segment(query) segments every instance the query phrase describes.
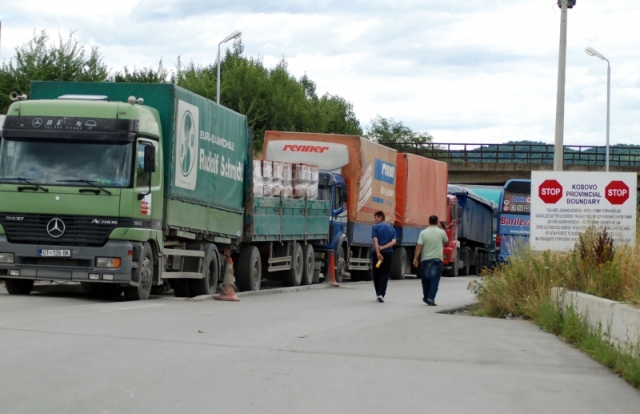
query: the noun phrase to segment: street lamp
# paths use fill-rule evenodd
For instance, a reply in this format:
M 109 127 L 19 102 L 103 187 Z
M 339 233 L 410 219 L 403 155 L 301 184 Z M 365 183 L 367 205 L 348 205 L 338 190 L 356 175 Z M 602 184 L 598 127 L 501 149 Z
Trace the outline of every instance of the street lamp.
M 239 38 L 243 32 L 236 30 L 230 34 L 221 41 L 218 46 L 217 59 L 217 80 L 216 78 L 217 86 L 216 103 L 220 104 L 220 83 L 221 85 L 220 78 L 220 68 L 221 64 L 220 55 L 220 48 L 222 44 L 227 42 L 233 39 Z
M 566 67 L 566 53 L 567 31 L 567 10 L 574 7 L 577 0 L 558 0 L 558 5 L 561 9 L 561 25 L 559 50 L 558 73 L 557 99 L 556 114 L 554 161 L 554 171 L 562 171 L 563 167 L 564 149 L 563 144 L 564 122 L 565 85 Z
M 610 61 L 601 54 L 591 47 L 586 47 L 585 52 L 590 56 L 595 56 L 607 62 L 607 104 L 606 127 L 606 150 L 605 171 L 609 173 L 609 140 L 610 118 Z

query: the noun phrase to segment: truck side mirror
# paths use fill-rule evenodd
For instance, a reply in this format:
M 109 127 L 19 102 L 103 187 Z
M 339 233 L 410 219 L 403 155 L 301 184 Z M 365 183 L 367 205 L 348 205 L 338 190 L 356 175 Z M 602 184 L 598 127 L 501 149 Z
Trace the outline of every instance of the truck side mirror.
M 156 166 L 156 150 L 154 146 L 150 145 L 144 145 L 144 172 L 149 173 L 155 172 Z
M 342 187 L 341 185 L 341 195 L 343 200 L 346 200 L 348 196 L 348 190 L 347 185 L 343 185 Z

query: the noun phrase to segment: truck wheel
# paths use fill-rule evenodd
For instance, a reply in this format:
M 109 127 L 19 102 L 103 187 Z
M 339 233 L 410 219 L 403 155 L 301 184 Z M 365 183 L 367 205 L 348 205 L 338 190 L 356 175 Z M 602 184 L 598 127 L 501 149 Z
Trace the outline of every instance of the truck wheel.
M 469 250 L 468 248 L 464 248 L 460 253 L 462 253 L 459 258 L 462 260 L 462 264 L 463 265 L 458 268 L 458 274 L 461 276 L 467 276 L 469 273 Z
M 241 251 L 237 263 L 236 281 L 240 291 L 256 291 L 260 290 L 262 271 L 262 264 L 260 254 L 257 247 L 253 246 L 244 246 Z
M 394 249 L 392 258 L 391 267 L 391 274 L 390 276 L 392 280 L 401 280 L 405 279 L 406 263 L 406 252 L 405 248 L 401 247 L 400 248 Z
M 9 294 L 16 295 L 27 295 L 31 293 L 34 284 L 34 280 L 23 280 L 9 279 L 5 279 L 5 287 Z
M 125 298 L 130 301 L 137 300 L 148 300 L 153 282 L 154 268 L 154 255 L 151 246 L 147 241 L 142 246 L 142 250 L 140 253 L 140 259 L 138 264 L 140 273 L 139 276 L 138 286 L 129 286 L 124 289 Z
M 294 245 L 292 258 L 291 263 L 291 269 L 284 271 L 282 279 L 282 284 L 285 286 L 299 286 L 301 283 L 304 271 L 304 259 L 302 249 L 299 243 L 296 242 Z
M 343 283 L 343 273 L 346 268 L 346 257 L 344 249 L 344 245 L 341 245 L 335 254 L 335 278 L 337 283 Z
M 220 276 L 220 269 L 216 245 L 208 245 L 205 249 L 205 255 L 203 265 L 203 279 L 189 279 L 189 292 L 192 297 L 203 295 L 210 295 L 216 292 Z
M 314 250 L 312 245 L 308 244 L 303 247 L 304 266 L 302 280 L 300 285 L 312 285 L 313 281 L 315 266 L 315 255 Z

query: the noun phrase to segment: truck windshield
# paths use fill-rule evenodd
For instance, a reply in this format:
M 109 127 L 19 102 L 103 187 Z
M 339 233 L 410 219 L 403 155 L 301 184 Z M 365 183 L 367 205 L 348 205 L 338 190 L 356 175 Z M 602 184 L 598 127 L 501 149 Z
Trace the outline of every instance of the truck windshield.
M 27 179 L 34 184 L 59 185 L 69 185 L 71 180 L 83 180 L 72 183 L 75 186 L 89 186 L 93 183 L 105 187 L 126 187 L 130 185 L 132 164 L 131 157 L 133 144 L 126 142 L 113 142 L 42 140 L 14 140 L 3 138 L 0 147 L 0 181 L 19 178 Z

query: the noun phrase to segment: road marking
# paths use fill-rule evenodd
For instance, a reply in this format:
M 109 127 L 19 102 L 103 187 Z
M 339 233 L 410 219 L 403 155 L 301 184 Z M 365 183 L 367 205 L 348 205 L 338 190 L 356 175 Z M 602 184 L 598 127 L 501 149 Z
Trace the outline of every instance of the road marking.
M 27 319 L 14 321 L 0 322 L 0 326 L 5 325 L 18 323 L 33 322 L 40 321 L 49 320 L 68 317 L 81 316 L 100 313 L 106 313 L 120 311 L 136 309 L 141 309 L 148 308 L 152 307 L 165 306 L 165 304 L 148 304 L 150 305 L 133 306 L 123 307 L 114 309 L 98 310 L 100 311 L 77 313 L 69 314 L 52 316 L 40 318 L 32 319 Z

